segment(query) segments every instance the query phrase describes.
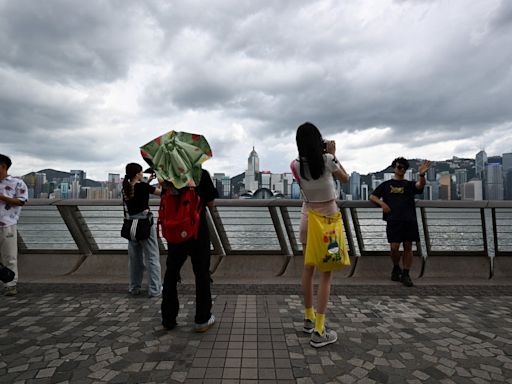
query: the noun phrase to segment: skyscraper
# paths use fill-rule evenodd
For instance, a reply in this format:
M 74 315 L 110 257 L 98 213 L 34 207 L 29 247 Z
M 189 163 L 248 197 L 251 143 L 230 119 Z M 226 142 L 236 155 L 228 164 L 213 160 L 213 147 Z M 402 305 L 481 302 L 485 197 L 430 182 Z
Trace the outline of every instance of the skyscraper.
M 360 200 L 361 198 L 361 178 L 359 173 L 354 171 L 351 175 L 349 180 L 350 188 L 350 194 L 352 195 L 352 199 L 355 200 Z
M 457 169 L 455 170 L 456 188 L 456 194 L 458 199 L 462 199 L 463 186 L 467 181 L 467 170 L 465 169 Z
M 41 197 L 41 193 L 43 193 L 43 188 L 47 180 L 46 179 L 46 173 L 37 173 L 36 172 L 35 177 L 34 198 L 39 198 Z
M 502 165 L 495 163 L 491 163 L 487 165 L 486 170 L 487 179 L 485 191 L 485 199 L 490 200 L 503 200 L 504 196 L 503 176 Z
M 258 179 L 259 167 L 259 158 L 254 146 L 248 158 L 248 165 L 245 174 L 244 185 L 245 183 L 245 190 L 255 192 L 259 187 Z
M 504 199 L 508 200 L 512 200 L 512 153 L 504 153 L 502 156 L 502 168 L 504 179 Z
M 480 180 L 484 180 L 484 176 L 485 168 L 488 162 L 486 151 L 482 150 L 476 154 L 475 161 L 475 165 L 476 177 L 480 179 Z
M 445 173 L 440 175 L 439 184 L 439 199 L 444 200 L 451 200 L 452 195 L 451 192 L 451 186 L 452 182 L 450 174 L 447 172 L 443 172 Z
M 487 198 L 486 193 L 485 195 L 486 189 L 485 187 L 486 183 L 486 173 L 485 175 L 486 168 L 488 161 L 486 151 L 482 150 L 476 154 L 475 161 L 475 177 L 481 180 L 482 180 L 482 194 L 483 198 Z

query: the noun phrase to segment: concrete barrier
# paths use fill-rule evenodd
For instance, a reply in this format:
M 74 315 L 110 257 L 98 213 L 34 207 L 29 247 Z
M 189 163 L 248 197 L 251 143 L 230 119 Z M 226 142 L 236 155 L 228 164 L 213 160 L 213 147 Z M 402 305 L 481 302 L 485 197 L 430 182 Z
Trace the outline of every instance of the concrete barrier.
M 493 273 L 492 280 L 497 282 L 501 281 L 512 282 L 512 256 L 499 256 L 493 258 Z
M 425 261 L 425 266 L 423 278 L 431 280 L 436 279 L 452 279 L 452 281 L 459 280 L 459 281 L 472 279 L 487 280 L 491 277 L 491 262 L 489 257 L 483 256 L 461 256 L 437 255 L 435 256 L 429 256 Z
M 288 257 L 284 255 L 225 255 L 221 260 L 212 276 L 215 282 L 242 283 L 246 283 L 257 284 L 272 281 L 274 283 L 279 280 L 280 275 L 288 262 Z

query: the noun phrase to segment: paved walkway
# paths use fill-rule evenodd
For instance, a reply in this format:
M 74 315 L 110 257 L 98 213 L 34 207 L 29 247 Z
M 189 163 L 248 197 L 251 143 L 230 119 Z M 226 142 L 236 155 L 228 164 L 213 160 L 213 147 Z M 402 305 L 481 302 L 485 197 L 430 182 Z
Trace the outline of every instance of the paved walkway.
M 162 330 L 159 313 L 160 299 L 127 296 L 122 286 L 88 285 L 53 285 L 21 284 L 17 298 L 0 297 L 0 383 L 368 383 L 512 383 L 512 287 L 417 287 L 406 290 L 398 286 L 370 287 L 334 287 L 327 316 L 330 327 L 338 331 L 339 339 L 335 344 L 316 350 L 309 345 L 309 335 L 302 333 L 302 303 L 297 286 L 214 286 L 216 324 L 207 334 L 195 334 L 192 330 L 194 304 L 192 286 L 181 286 L 182 308 L 177 329 L 169 331 Z

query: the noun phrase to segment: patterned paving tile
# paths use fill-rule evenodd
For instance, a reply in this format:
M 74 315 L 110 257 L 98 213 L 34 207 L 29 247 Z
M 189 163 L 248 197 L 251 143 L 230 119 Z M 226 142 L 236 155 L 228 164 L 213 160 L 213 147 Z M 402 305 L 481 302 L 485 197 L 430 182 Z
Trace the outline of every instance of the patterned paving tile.
M 458 287 L 432 287 L 414 290 L 408 295 L 401 291 L 374 290 L 364 287 L 345 289 L 334 287 L 326 317 L 330 327 L 338 331 L 339 342 L 317 350 L 309 347 L 309 335 L 302 333 L 302 300 L 300 294 L 275 287 L 256 290 L 242 287 L 236 289 L 214 288 L 216 324 L 206 335 L 193 333 L 194 295 L 185 286 L 182 290 L 183 299 L 178 328 L 167 332 L 160 325 L 159 300 L 128 296 L 118 289 L 92 286 L 83 289 L 46 285 L 43 290 L 28 286 L 15 298 L 0 297 L 0 383 L 91 383 L 95 382 L 112 383 L 246 383 L 392 383 L 399 382 L 422 383 L 475 383 L 512 382 L 512 289 L 499 287 L 495 290 L 471 288 L 465 291 Z

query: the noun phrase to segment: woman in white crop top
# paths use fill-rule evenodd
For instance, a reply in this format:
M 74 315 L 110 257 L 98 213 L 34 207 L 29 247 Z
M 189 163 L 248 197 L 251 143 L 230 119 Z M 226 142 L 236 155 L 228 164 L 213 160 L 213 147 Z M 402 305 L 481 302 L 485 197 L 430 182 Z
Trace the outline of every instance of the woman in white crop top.
M 296 140 L 299 154 L 298 159 L 292 161 L 291 166 L 292 171 L 300 185 L 304 202 L 302 207 L 299 234 L 304 252 L 306 248 L 308 216 L 308 208 L 328 216 L 334 215 L 337 211 L 335 186 L 333 177 L 343 182 L 349 181 L 349 176 L 336 158 L 336 145 L 334 141 L 324 141 L 317 127 L 311 123 L 307 122 L 297 128 Z M 321 347 L 337 341 L 336 331 L 325 329 L 325 314 L 330 292 L 332 272 L 320 272 L 320 282 L 317 297 L 316 315 L 313 306 L 313 274 L 316 267 L 309 265 L 304 265 L 302 281 L 305 309 L 304 332 L 312 334 L 310 344 L 314 347 Z

